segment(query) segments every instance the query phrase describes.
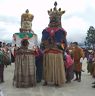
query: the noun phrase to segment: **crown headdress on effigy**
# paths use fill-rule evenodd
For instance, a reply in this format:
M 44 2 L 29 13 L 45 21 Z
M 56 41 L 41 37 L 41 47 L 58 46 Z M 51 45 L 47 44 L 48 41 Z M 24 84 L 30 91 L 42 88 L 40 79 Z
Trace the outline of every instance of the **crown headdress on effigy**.
M 65 13 L 65 9 L 64 11 L 61 11 L 61 8 L 57 9 L 57 2 L 55 0 L 54 7 L 55 8 L 48 10 L 48 15 L 50 16 L 50 20 L 49 27 L 61 27 L 61 16 Z
M 24 12 L 21 16 L 21 25 L 20 32 L 33 32 L 32 29 L 32 23 L 34 16 L 33 14 L 29 13 L 29 11 L 30 10 L 26 9 L 25 14 Z

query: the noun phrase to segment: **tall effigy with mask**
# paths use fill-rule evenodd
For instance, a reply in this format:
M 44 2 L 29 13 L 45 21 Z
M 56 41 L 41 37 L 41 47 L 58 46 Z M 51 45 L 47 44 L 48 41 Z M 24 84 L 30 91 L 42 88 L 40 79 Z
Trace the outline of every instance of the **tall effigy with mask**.
M 63 56 L 64 51 L 67 45 L 66 36 L 66 31 L 62 28 L 61 21 L 61 17 L 65 12 L 66 11 L 61 11 L 61 8 L 57 9 L 57 2 L 55 2 L 54 5 L 55 7 L 54 8 L 49 10 L 48 13 L 50 20 L 48 27 L 43 30 L 42 35 L 41 47 L 43 50 L 43 80 L 45 81 L 44 84 L 45 85 L 49 84 L 50 82 L 54 84 L 56 86 L 60 86 L 65 83 L 66 80 L 65 73 L 64 63 Z
M 50 21 L 47 28 L 44 29 L 42 33 L 42 38 L 41 47 L 44 49 L 50 46 L 51 42 L 51 38 L 53 40 L 55 45 L 59 48 L 64 50 L 67 46 L 66 33 L 66 31 L 62 28 L 61 19 L 62 15 L 66 12 L 65 11 L 61 11 L 61 8 L 57 9 L 57 2 L 54 3 L 54 8 L 49 10 L 48 9 L 48 13 Z
M 21 45 L 21 40 L 26 39 L 29 41 L 29 48 L 32 49 L 33 49 L 35 45 L 36 47 L 38 43 L 37 40 L 37 34 L 34 33 L 32 29 L 32 22 L 34 18 L 34 17 L 35 16 L 30 13 L 29 12 L 28 8 L 25 12 L 25 14 L 24 12 L 21 16 L 21 28 L 18 30 L 21 32 L 13 34 L 13 46 L 16 45 L 18 47 L 22 46 Z

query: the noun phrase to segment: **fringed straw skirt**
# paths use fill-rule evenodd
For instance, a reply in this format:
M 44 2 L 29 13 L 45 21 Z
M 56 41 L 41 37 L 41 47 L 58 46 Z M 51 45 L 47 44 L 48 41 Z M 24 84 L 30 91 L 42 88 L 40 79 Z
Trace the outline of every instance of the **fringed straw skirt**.
M 61 85 L 64 84 L 65 80 L 66 82 L 65 71 L 63 59 L 63 54 L 60 52 L 56 50 L 52 51 L 52 50 L 49 51 L 44 53 L 43 60 L 43 68 L 44 80 L 47 82 L 51 82 L 55 84 Z
M 22 55 L 18 54 L 15 59 L 15 66 L 14 77 L 14 81 L 13 81 L 16 87 L 31 87 L 35 85 L 36 81 L 36 76 L 35 61 L 35 56 L 30 54 L 23 54 L 25 55 L 20 54 Z

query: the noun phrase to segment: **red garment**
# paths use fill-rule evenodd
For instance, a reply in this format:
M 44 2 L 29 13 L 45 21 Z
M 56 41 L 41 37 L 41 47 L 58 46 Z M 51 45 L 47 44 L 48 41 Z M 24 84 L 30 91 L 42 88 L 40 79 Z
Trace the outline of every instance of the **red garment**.
M 66 56 L 66 68 L 69 68 L 74 62 L 74 61 L 68 53 Z
M 44 51 L 46 52 L 44 53 L 54 53 L 55 54 L 62 53 L 60 50 L 56 49 L 49 49 Z

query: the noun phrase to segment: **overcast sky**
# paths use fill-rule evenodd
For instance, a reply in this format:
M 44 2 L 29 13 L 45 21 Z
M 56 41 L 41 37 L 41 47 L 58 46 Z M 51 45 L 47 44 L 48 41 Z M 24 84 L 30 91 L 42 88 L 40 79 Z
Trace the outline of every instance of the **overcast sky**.
M 8 40 L 12 40 L 12 35 L 17 32 L 19 32 L 21 18 L 21 14 L 25 12 L 26 9 L 29 9 L 30 13 L 32 13 L 34 15 L 34 19 L 32 23 L 32 28 L 34 31 L 38 36 L 39 40 L 41 39 L 42 35 L 42 30 L 48 26 L 49 21 L 49 17 L 47 11 L 48 10 L 54 7 L 54 4 L 55 0 L 0 0 L 0 40 L 4 40 L 2 41 Z M 95 28 L 95 0 L 56 0 L 58 4 L 57 8 L 60 8 L 61 6 L 61 9 L 66 11 L 66 12 L 62 17 L 62 26 L 67 32 L 67 40 L 70 41 L 79 41 L 79 42 L 83 41 L 86 35 L 87 31 L 89 28 L 89 26 L 94 26 Z

